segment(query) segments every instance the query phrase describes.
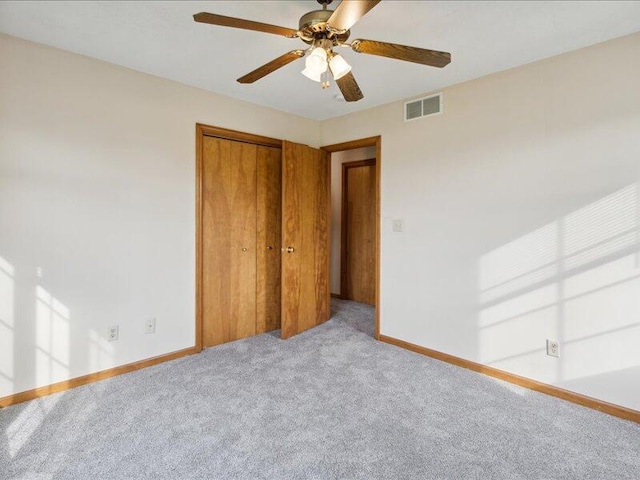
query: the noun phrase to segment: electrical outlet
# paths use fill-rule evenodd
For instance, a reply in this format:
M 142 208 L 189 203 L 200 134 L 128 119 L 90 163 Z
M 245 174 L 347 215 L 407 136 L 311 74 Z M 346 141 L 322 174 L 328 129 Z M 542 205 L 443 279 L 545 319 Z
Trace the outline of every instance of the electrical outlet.
M 546 339 L 546 344 L 547 354 L 548 356 L 559 357 L 559 342 L 555 340 Z
M 113 341 L 118 340 L 119 336 L 119 325 L 116 325 L 108 327 L 107 336 L 108 341 Z
M 403 231 L 403 220 L 401 219 L 393 219 L 392 222 L 392 231 L 398 233 Z
M 156 320 L 154 316 L 153 318 L 150 318 L 145 321 L 145 332 L 146 334 L 150 334 L 155 333 L 156 324 Z

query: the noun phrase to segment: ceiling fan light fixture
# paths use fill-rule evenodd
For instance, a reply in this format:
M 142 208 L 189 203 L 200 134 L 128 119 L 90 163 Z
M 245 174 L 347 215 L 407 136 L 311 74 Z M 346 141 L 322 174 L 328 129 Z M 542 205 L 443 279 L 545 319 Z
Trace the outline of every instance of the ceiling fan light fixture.
M 341 55 L 335 54 L 331 59 L 329 63 L 329 67 L 333 75 L 334 80 L 338 80 L 351 71 L 351 67 Z
M 321 74 L 322 72 L 311 69 L 307 66 L 301 73 L 308 78 L 312 80 L 317 82 L 321 82 Z
M 305 68 L 302 72 L 302 74 L 315 81 L 320 82 L 320 77 L 322 73 L 326 72 L 328 67 L 327 58 L 327 52 L 322 48 L 318 47 L 314 49 L 305 61 Z
M 327 53 L 324 48 L 317 47 L 319 48 L 314 48 L 310 55 L 309 55 L 305 61 L 305 68 L 314 72 L 322 73 L 327 71 L 328 64 L 327 63 Z
M 325 49 L 320 47 L 315 47 L 311 52 L 309 56 L 308 60 L 316 57 L 326 62 L 327 58 L 327 53 Z

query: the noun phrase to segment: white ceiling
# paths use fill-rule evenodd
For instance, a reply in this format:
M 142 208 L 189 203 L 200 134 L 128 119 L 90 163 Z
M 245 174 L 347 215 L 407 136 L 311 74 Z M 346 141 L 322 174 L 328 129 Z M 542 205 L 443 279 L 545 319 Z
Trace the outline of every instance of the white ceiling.
M 631 33 L 640 30 L 640 1 L 605 1 L 599 2 L 565 1 L 383 1 L 352 28 L 351 39 L 361 38 L 385 41 L 451 52 L 452 64 L 440 69 L 379 57 L 363 55 L 344 48 L 341 53 L 353 67 L 353 72 L 365 96 L 364 100 L 354 103 L 339 102 L 334 97 L 340 92 L 334 84 L 327 91 L 301 75 L 304 61 L 300 59 L 251 85 L 241 85 L 234 80 L 285 52 L 306 46 L 302 41 L 261 33 L 195 23 L 191 18 L 194 13 L 205 11 L 293 28 L 297 28 L 299 16 L 320 7 L 315 0 L 294 1 L 166 1 L 162 2 L 78 1 L 0 1 L 0 32 L 82 54 L 226 95 L 314 119 L 321 120 L 406 98 Z

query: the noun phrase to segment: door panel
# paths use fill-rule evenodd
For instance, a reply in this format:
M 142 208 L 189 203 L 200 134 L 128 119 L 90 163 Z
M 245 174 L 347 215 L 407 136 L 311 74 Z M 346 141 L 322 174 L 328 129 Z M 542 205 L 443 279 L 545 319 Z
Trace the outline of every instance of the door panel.
M 259 146 L 257 150 L 257 260 L 256 327 L 257 333 L 262 333 L 280 328 L 281 276 L 281 192 L 282 166 L 280 149 Z
M 256 334 L 256 309 L 255 305 L 256 279 L 256 239 L 255 235 L 256 215 L 256 146 L 248 144 L 210 137 L 203 137 L 203 188 L 202 233 L 203 240 L 202 255 L 202 302 L 203 346 L 208 347 Z
M 367 162 L 370 164 L 354 167 L 347 166 L 344 170 L 346 177 L 346 191 L 344 192 L 346 204 L 346 261 L 344 278 L 346 279 L 346 298 L 356 301 L 373 305 L 375 301 L 375 216 L 376 168 L 374 162 Z
M 283 251 L 282 256 L 282 298 L 281 337 L 288 338 L 328 320 L 330 314 L 329 299 L 329 218 L 330 211 L 329 183 L 329 156 L 326 152 L 303 145 L 283 141 L 282 196 L 282 246 L 286 249 L 292 246 L 293 252 Z
M 232 179 L 228 186 L 229 198 L 233 198 L 231 212 L 233 220 L 230 235 L 238 240 L 232 244 L 231 256 L 232 260 L 229 282 L 231 289 L 231 325 L 230 332 L 232 341 L 256 334 L 256 209 L 257 148 L 255 145 L 239 142 L 231 142 L 231 157 L 234 164 L 230 169 Z

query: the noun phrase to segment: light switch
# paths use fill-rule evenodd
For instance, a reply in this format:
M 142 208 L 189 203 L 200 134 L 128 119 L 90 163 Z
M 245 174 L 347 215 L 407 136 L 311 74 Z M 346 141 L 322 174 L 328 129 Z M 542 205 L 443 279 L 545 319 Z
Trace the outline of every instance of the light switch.
M 395 232 L 402 232 L 403 230 L 403 220 L 401 219 L 393 219 L 392 224 L 392 231 Z

